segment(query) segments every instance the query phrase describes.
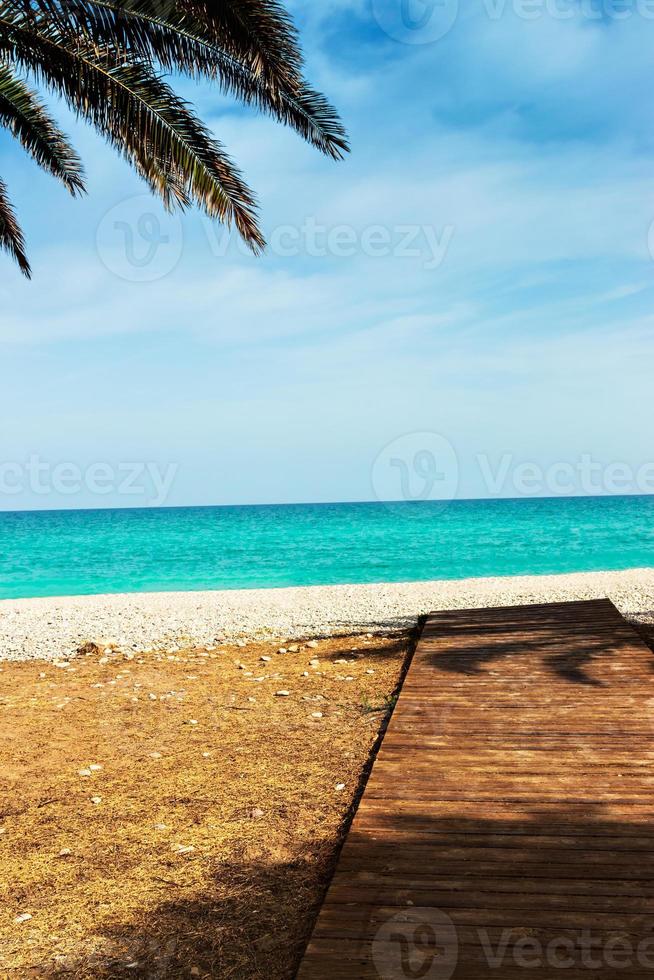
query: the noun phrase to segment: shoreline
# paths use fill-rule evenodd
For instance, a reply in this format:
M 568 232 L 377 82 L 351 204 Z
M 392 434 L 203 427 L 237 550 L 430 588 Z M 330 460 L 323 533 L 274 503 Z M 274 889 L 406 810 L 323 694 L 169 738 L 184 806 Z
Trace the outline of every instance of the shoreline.
M 353 585 L 338 585 L 190 592 L 153 592 L 13 599 L 0 599 L 0 660 L 54 660 L 73 657 L 84 643 L 135 651 L 270 638 L 308 638 L 346 633 L 383 632 L 412 629 L 422 614 L 443 609 L 523 604 L 609 597 L 628 621 L 641 625 L 654 623 L 654 568 L 639 568 L 622 571 L 609 571 Z

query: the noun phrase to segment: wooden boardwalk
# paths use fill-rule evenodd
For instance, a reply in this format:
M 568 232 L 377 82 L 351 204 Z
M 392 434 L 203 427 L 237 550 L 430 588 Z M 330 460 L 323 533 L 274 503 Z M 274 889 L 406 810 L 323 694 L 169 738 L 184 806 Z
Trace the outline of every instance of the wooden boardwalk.
M 431 616 L 424 629 L 301 966 L 298 979 L 444 980 L 590 978 L 654 977 L 654 907 L 654 656 L 608 600 L 562 604 L 448 612 Z

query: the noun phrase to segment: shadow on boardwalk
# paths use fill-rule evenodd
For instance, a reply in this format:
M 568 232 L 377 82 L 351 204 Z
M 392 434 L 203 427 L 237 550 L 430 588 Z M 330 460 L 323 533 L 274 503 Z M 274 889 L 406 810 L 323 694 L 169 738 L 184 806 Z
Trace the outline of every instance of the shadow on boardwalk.
M 587 624 L 579 625 L 575 616 L 561 617 L 553 630 L 551 615 L 548 611 L 530 613 L 528 640 L 516 633 L 507 635 L 509 625 L 504 609 L 479 611 L 484 613 L 484 639 L 480 642 L 478 625 L 473 624 L 447 631 L 447 614 L 441 614 L 439 636 L 448 641 L 447 653 L 433 654 L 430 662 L 440 670 L 466 674 L 479 674 L 486 666 L 499 664 L 508 658 L 528 654 L 534 661 L 538 660 L 555 675 L 572 683 L 596 687 L 606 686 L 604 681 L 590 675 L 587 668 L 592 665 L 600 665 L 633 645 L 635 630 L 654 651 L 654 625 L 633 627 L 625 622 L 622 628 L 610 627 L 610 643 L 599 624 L 595 632 L 589 631 Z M 649 668 L 654 672 L 654 654 Z
M 120 961 L 67 964 L 66 974 L 47 968 L 41 975 L 97 978 L 218 977 L 227 980 L 292 980 L 301 962 L 300 980 L 523 980 L 654 978 L 654 827 L 650 769 L 654 746 L 648 712 L 653 656 L 607 605 L 587 604 L 581 628 L 579 609 L 562 607 L 554 625 L 551 612 L 502 610 L 440 615 L 426 625 L 394 717 L 339 859 L 338 868 L 316 921 L 317 907 L 335 857 L 307 846 L 307 856 L 295 861 L 234 862 L 216 868 L 214 883 L 201 900 L 190 903 L 169 898 L 138 921 L 115 921 L 101 938 L 121 949 Z M 508 714 L 511 697 L 520 697 L 513 717 Z M 224 926 L 238 921 L 238 933 Z
M 654 977 L 654 827 L 651 817 L 612 819 L 601 806 L 583 806 L 575 820 L 568 807 L 532 807 L 505 819 L 471 820 L 454 808 L 450 816 L 434 818 L 427 809 L 412 808 L 393 819 L 379 817 L 369 828 L 352 830 L 340 864 L 346 872 L 350 854 L 366 861 L 367 873 L 353 872 L 347 888 L 341 886 L 312 938 L 321 960 L 312 974 L 310 957 L 301 976 L 403 980 L 419 976 L 470 980 L 486 977 L 507 980 L 519 977 L 577 978 Z M 121 951 L 114 961 L 95 955 L 34 971 L 31 976 L 153 980 L 157 978 L 222 977 L 238 980 L 291 980 L 295 975 L 317 911 L 314 901 L 291 922 L 286 915 L 295 892 L 314 878 L 316 869 L 306 862 L 229 865 L 216 875 L 216 893 L 193 903 L 165 901 L 141 922 L 116 922 L 98 938 Z M 450 920 L 454 929 L 458 965 L 451 975 L 438 962 L 443 953 L 443 923 Z M 225 948 L 223 923 L 241 921 L 237 950 L 230 927 L 230 947 Z M 220 902 L 221 881 L 231 881 L 229 901 Z M 396 971 L 400 949 L 408 956 L 406 973 Z M 253 913 L 252 892 L 261 896 L 258 910 Z M 421 875 L 415 875 L 416 851 L 420 856 Z M 478 896 L 476 909 L 468 908 L 471 894 Z M 374 967 L 373 952 L 387 966 Z M 406 887 L 398 884 L 406 867 Z M 324 953 L 331 947 L 338 951 L 333 958 Z

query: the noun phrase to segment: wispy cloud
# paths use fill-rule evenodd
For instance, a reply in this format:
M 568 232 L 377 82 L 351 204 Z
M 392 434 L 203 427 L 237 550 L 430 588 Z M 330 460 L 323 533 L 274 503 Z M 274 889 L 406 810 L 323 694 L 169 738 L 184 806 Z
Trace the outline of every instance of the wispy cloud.
M 321 158 L 294 135 L 249 112 L 235 111 L 216 91 L 189 85 L 184 91 L 199 104 L 260 195 L 270 252 L 257 260 L 195 214 L 171 225 L 152 201 L 144 208 L 161 223 L 140 234 L 144 189 L 126 167 L 72 119 L 65 120 L 86 160 L 92 195 L 71 202 L 2 138 L 3 167 L 27 229 L 36 276 L 25 284 L 6 260 L 0 266 L 3 407 L 7 428 L 3 450 L 54 448 L 64 437 L 67 455 L 156 449 L 179 462 L 178 502 L 369 496 L 368 466 L 380 446 L 410 429 L 445 431 L 463 452 L 516 449 L 538 459 L 558 443 L 568 452 L 588 446 L 616 453 L 621 443 L 633 459 L 648 452 L 652 326 L 649 314 L 654 277 L 651 243 L 654 111 L 648 99 L 652 24 L 519 19 L 512 6 L 463 8 L 448 34 L 433 44 L 401 44 L 384 33 L 369 1 L 293 2 L 306 40 L 309 73 L 339 105 L 352 133 L 353 154 L 339 166 Z M 138 262 L 130 267 L 124 247 L 129 232 Z M 150 247 L 157 257 L 149 268 L 137 265 Z

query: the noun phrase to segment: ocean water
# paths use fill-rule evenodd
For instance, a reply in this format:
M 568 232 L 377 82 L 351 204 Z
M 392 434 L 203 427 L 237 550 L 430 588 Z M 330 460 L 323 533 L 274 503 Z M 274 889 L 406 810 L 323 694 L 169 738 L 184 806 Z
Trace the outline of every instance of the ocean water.
M 0 594 L 1 598 L 117 592 L 193 590 L 375 582 L 618 569 L 654 565 L 654 496 L 401 503 L 381 503 L 27 512 L 0 512 Z

